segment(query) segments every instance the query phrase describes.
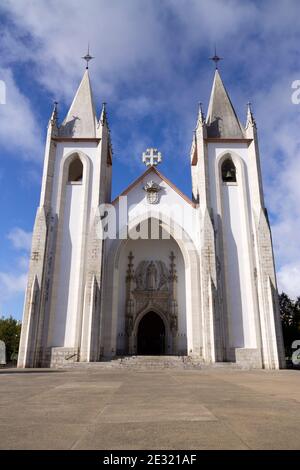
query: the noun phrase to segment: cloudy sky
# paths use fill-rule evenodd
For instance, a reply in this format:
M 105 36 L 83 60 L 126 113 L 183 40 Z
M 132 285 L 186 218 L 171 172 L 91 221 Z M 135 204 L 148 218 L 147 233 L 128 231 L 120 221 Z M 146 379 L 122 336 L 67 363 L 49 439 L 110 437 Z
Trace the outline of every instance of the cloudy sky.
M 89 42 L 94 59 L 89 67 L 98 113 L 103 101 L 107 102 L 114 152 L 114 196 L 144 170 L 140 160 L 141 152 L 149 146 L 159 147 L 165 159 L 160 169 L 185 192 L 190 195 L 189 149 L 199 100 L 207 107 L 213 76 L 213 65 L 208 59 L 212 54 L 215 42 L 222 58 L 221 73 L 241 121 L 245 122 L 246 102 L 251 101 L 258 126 L 266 202 L 272 224 L 279 288 L 294 297 L 300 294 L 300 131 L 300 106 L 291 102 L 293 80 L 300 80 L 300 33 L 299 24 L 300 4 L 298 0 L 262 0 L 256 1 L 220 0 L 0 0 L 0 79 L 6 84 L 6 104 L 0 104 L 0 197 L 1 213 L 0 236 L 0 313 L 21 318 L 32 227 L 39 198 L 46 128 L 54 99 L 59 101 L 59 116 L 63 119 L 84 71 L 83 56 Z

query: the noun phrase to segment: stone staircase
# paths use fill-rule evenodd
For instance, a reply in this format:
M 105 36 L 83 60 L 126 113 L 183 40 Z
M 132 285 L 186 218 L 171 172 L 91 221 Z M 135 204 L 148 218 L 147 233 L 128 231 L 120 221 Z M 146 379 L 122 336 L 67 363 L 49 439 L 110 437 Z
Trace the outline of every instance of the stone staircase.
M 154 370 L 179 369 L 196 369 L 219 368 L 238 368 L 238 364 L 227 362 L 208 364 L 204 363 L 201 359 L 188 356 L 142 356 L 125 356 L 99 362 L 92 362 L 88 363 L 84 362 L 79 362 L 65 363 L 55 367 L 57 368 L 82 369 L 107 369 L 107 370 L 111 369 Z
M 200 360 L 192 362 L 191 358 L 187 356 L 127 356 L 119 359 L 119 363 L 121 367 L 129 369 L 147 369 L 145 370 L 154 369 L 160 369 L 179 368 L 179 369 L 192 367 L 191 366 L 200 368 Z

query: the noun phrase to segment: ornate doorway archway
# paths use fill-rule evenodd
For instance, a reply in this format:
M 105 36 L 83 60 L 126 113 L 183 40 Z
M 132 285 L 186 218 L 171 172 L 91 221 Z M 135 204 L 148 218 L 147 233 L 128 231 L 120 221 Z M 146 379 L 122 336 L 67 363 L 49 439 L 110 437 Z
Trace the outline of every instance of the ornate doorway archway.
M 175 355 L 200 354 L 203 350 L 201 329 L 200 325 L 201 315 L 199 289 L 199 258 L 196 248 L 188 234 L 184 231 L 183 239 L 174 237 L 182 229 L 173 219 L 169 225 L 147 212 L 146 212 L 130 221 L 128 228 L 129 233 L 140 224 L 148 220 L 157 220 L 162 230 L 162 235 L 169 234 L 156 240 L 148 239 L 116 239 L 110 243 L 107 254 L 107 267 L 105 271 L 103 280 L 107 294 L 104 298 L 103 307 L 103 320 L 100 340 L 102 345 L 100 352 L 103 357 L 112 357 L 116 355 L 137 355 L 138 323 L 146 313 L 152 311 L 157 312 L 164 321 L 165 329 L 165 355 Z M 192 292 L 191 296 L 185 294 Z M 173 277 L 178 275 L 178 280 Z
M 165 354 L 165 327 L 164 323 L 159 315 L 153 311 L 150 311 L 143 316 L 139 323 L 138 329 L 137 342 L 137 350 L 138 354 L 143 355 L 161 355 Z

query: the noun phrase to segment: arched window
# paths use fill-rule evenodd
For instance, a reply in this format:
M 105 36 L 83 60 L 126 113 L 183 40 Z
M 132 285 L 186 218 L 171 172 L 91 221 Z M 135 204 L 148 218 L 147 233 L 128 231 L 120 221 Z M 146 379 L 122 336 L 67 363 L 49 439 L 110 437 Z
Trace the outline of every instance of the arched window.
M 82 182 L 83 172 L 83 165 L 79 157 L 76 157 L 71 163 L 69 167 L 68 180 L 68 182 Z
M 228 182 L 236 182 L 236 169 L 231 157 L 228 157 L 223 163 L 221 169 L 222 177 L 222 181 L 227 183 Z

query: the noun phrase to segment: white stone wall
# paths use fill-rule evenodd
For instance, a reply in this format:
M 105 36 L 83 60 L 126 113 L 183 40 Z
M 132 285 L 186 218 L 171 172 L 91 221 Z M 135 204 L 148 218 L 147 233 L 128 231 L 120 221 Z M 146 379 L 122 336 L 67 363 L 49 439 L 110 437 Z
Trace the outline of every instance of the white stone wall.
M 79 290 L 83 288 L 80 277 L 80 270 L 82 243 L 84 202 L 84 185 L 81 183 L 68 183 L 66 186 L 65 205 L 63 217 L 63 223 L 60 268 L 55 312 L 55 316 L 51 346 L 75 347 L 76 321 L 78 313 Z
M 222 221 L 224 240 L 226 271 L 227 302 L 230 319 L 230 347 L 239 348 L 250 348 L 256 346 L 255 337 L 252 332 L 251 324 L 253 320 L 253 312 L 252 291 L 249 287 L 249 278 L 250 272 L 247 234 L 244 219 L 244 210 L 243 200 L 239 186 L 240 182 L 237 184 L 222 184 L 223 210 Z
M 165 218 L 166 222 L 170 219 L 183 228 L 196 246 L 198 243 L 197 232 L 199 225 L 198 215 L 193 206 L 188 202 L 155 173 L 151 172 L 132 188 L 127 195 L 128 220 L 133 221 L 140 216 L 148 212 L 150 217 L 150 212 L 156 217 L 161 218 Z M 159 204 L 150 204 L 147 202 L 146 193 L 143 188 L 150 179 L 156 182 L 162 188 L 159 194 Z M 118 220 L 121 219 L 119 215 L 120 202 L 117 198 L 115 204 Z M 124 228 L 124 220 L 121 220 L 120 229 Z M 120 204 L 125 204 L 124 199 Z
M 53 213 L 58 216 L 58 227 L 55 245 L 55 261 L 51 297 L 51 310 L 48 335 L 48 347 L 79 347 L 80 334 L 83 304 L 86 236 L 92 199 L 97 202 L 97 190 L 95 171 L 97 156 L 96 143 L 87 143 L 83 146 L 77 147 L 70 143 L 58 143 L 54 171 L 54 182 L 51 201 Z M 83 178 L 81 183 L 68 183 L 68 169 L 74 155 L 79 155 L 83 165 Z
M 92 142 L 91 143 L 87 142 L 83 145 L 76 146 L 73 142 L 65 142 L 63 143 L 58 143 L 57 145 L 55 162 L 54 175 L 54 180 L 52 196 L 52 208 L 54 212 L 58 213 L 60 201 L 59 186 L 62 175 L 62 165 L 65 158 L 73 153 L 75 154 L 81 152 L 87 156 L 90 162 L 91 166 L 95 169 L 96 165 L 96 161 L 99 156 L 97 153 L 97 144 Z M 97 182 L 97 177 L 99 178 L 96 171 L 92 171 L 88 183 L 90 189 L 89 200 L 88 206 L 93 205 L 93 207 L 97 206 L 97 191 L 98 187 Z
M 254 280 L 254 262 L 252 216 L 250 194 L 248 180 L 248 148 L 246 143 L 231 143 L 229 148 L 222 143 L 210 143 L 208 148 L 209 173 L 211 202 L 215 221 L 220 217 L 222 234 L 218 232 L 218 237 L 223 237 L 222 241 L 218 239 L 225 252 L 219 253 L 223 276 L 228 325 L 229 347 L 234 348 L 257 348 L 257 340 L 255 326 L 256 304 Z M 220 168 L 223 160 L 229 153 L 236 167 L 237 183 L 224 184 L 221 180 Z
M 231 142 L 229 147 L 222 143 L 212 143 L 212 142 L 208 144 L 208 160 L 209 182 L 211 205 L 215 213 L 219 213 L 218 200 L 217 202 L 218 189 L 217 166 L 217 162 L 220 156 L 226 153 L 235 152 L 244 162 L 247 165 L 248 148 L 246 143 L 233 143 Z

